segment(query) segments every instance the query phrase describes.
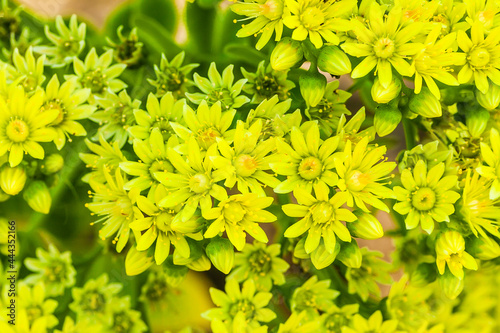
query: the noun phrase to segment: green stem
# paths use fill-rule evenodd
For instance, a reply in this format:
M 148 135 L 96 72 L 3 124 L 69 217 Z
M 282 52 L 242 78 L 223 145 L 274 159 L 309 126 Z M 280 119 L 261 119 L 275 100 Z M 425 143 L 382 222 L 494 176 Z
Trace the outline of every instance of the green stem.
M 411 120 L 407 118 L 403 118 L 402 123 L 403 121 L 403 126 L 406 144 L 407 149 L 410 150 L 416 146 L 415 133 L 415 128 L 411 122 Z

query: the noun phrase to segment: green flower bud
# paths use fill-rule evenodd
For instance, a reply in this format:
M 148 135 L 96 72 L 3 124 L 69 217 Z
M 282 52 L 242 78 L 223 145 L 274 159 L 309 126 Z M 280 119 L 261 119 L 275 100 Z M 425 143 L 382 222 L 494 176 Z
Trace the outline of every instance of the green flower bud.
M 494 239 L 487 237 L 489 238 L 474 238 L 470 247 L 475 257 L 482 260 L 491 260 L 500 257 L 500 246 Z
M 214 266 L 219 270 L 225 274 L 228 274 L 234 266 L 234 247 L 228 239 L 220 237 L 217 237 L 212 239 L 206 248 L 206 253 L 208 257 Z
M 24 199 L 32 209 L 36 211 L 44 214 L 48 214 L 50 210 L 52 201 L 50 193 L 44 181 L 34 181 L 26 189 L 23 194 Z
M 396 128 L 402 119 L 402 115 L 398 108 L 385 104 L 384 105 L 380 105 L 376 108 L 375 112 L 374 121 L 374 125 L 378 135 L 381 137 L 385 136 L 393 132 Z
M 173 262 L 173 257 L 169 256 L 166 260 L 163 265 L 164 265 L 167 283 L 173 287 L 177 287 L 183 281 L 187 274 L 189 270 L 186 266 L 182 266 L 176 265 Z
M 13 168 L 7 165 L 5 165 L 0 173 L 0 186 L 3 191 L 7 194 L 12 196 L 16 195 L 21 191 L 22 191 L 25 185 L 27 178 L 27 176 L 24 168 L 20 166 L 17 166 Z
M 326 77 L 320 73 L 316 72 L 305 72 L 300 76 L 299 81 L 300 88 L 301 94 L 305 101 L 308 107 L 315 107 L 320 102 L 324 95 L 326 87 L 327 81 Z
M 302 237 L 297 243 L 295 246 L 294 251 L 294 255 L 296 258 L 303 259 L 307 259 L 311 256 L 305 251 L 305 245 L 306 237 Z
M 447 297 L 453 300 L 454 299 L 459 296 L 462 291 L 464 287 L 464 279 L 460 279 L 455 276 L 448 270 L 446 270 L 445 273 L 438 278 L 439 284 L 441 288 Z
M 203 254 L 203 250 L 201 246 L 195 241 L 189 238 L 186 238 L 186 242 L 187 241 L 190 248 L 190 254 L 189 258 L 185 258 L 181 255 L 179 251 L 174 251 L 173 258 L 173 263 L 180 266 L 187 265 L 199 259 Z
M 318 57 L 317 64 L 322 71 L 327 72 L 333 75 L 338 76 L 350 73 L 352 69 L 350 61 L 346 54 L 336 46 L 329 45 L 322 48 Z
M 497 85 L 490 82 L 490 85 L 488 91 L 484 94 L 478 90 L 476 88 L 475 93 L 476 99 L 480 105 L 489 111 L 496 109 L 499 106 L 500 102 L 500 86 Z
M 42 173 L 46 175 L 50 175 L 58 172 L 63 168 L 64 164 L 64 160 L 62 156 L 58 154 L 53 154 L 46 156 L 40 167 Z
M 328 252 L 322 241 L 318 247 L 311 253 L 311 260 L 316 269 L 320 270 L 332 264 L 335 259 L 340 251 L 340 246 L 339 242 L 336 242 L 335 247 L 333 253 Z
M 140 274 L 148 269 L 153 263 L 153 256 L 148 255 L 147 251 L 137 251 L 135 247 L 131 247 L 126 256 L 125 263 L 125 268 L 127 276 L 134 276 Z
M 289 69 L 296 65 L 303 57 L 303 51 L 300 42 L 293 40 L 289 38 L 283 38 L 275 47 L 272 53 L 270 58 L 271 66 L 274 70 L 279 71 L 284 71 Z
M 440 102 L 430 91 L 427 87 L 423 87 L 419 94 L 414 94 L 410 97 L 409 104 L 409 109 L 413 112 L 423 117 L 430 118 L 438 117 L 442 116 L 442 108 Z
M 471 135 L 476 138 L 480 137 L 486 128 L 490 117 L 490 112 L 483 108 L 475 108 L 466 111 L 466 124 Z
M 384 233 L 383 228 L 381 224 L 376 217 L 370 214 L 360 211 L 355 212 L 355 214 L 359 219 L 353 222 L 347 223 L 347 227 L 350 232 L 352 236 L 359 238 L 370 240 L 378 239 L 383 237 Z
M 344 243 L 341 245 L 341 249 L 337 257 L 342 263 L 348 267 L 357 268 L 361 267 L 362 259 L 362 255 L 356 241 L 353 239 L 348 243 Z
M 418 287 L 422 287 L 426 286 L 434 281 L 437 277 L 435 265 L 432 263 L 420 263 L 416 269 L 413 273 L 411 277 L 411 284 Z
M 402 86 L 401 80 L 395 77 L 393 79 L 387 88 L 384 88 L 380 83 L 378 78 L 376 78 L 372 87 L 371 90 L 372 99 L 377 103 L 384 104 L 388 103 L 400 95 L 401 90 Z
M 206 255 L 202 255 L 201 257 L 196 260 L 192 261 L 191 263 L 187 265 L 187 267 L 195 271 L 207 271 L 210 269 L 211 265 L 211 263 L 209 259 Z

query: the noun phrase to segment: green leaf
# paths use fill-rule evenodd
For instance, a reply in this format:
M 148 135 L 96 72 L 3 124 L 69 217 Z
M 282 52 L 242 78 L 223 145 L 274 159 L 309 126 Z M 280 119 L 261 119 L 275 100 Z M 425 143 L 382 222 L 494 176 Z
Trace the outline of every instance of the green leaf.
M 186 16 L 188 19 L 186 23 L 186 27 L 188 32 L 188 40 L 196 51 L 209 54 L 214 53 L 212 47 L 212 42 L 216 13 L 217 12 L 215 8 L 202 8 L 196 3 L 187 3 L 186 8 Z
M 223 53 L 230 59 L 243 62 L 250 65 L 257 67 L 260 61 L 265 60 L 265 55 L 248 45 L 234 43 L 228 45 L 224 48 Z
M 141 0 L 136 2 L 134 8 L 138 14 L 149 17 L 154 20 L 161 25 L 168 31 L 173 34 L 176 29 L 178 20 L 177 19 L 177 9 L 174 0 Z
M 140 40 L 144 43 L 149 52 L 160 54 L 163 53 L 170 59 L 181 51 L 181 48 L 176 44 L 168 30 L 154 20 L 142 15 L 138 15 L 133 19 L 134 24 L 137 28 L 137 32 Z

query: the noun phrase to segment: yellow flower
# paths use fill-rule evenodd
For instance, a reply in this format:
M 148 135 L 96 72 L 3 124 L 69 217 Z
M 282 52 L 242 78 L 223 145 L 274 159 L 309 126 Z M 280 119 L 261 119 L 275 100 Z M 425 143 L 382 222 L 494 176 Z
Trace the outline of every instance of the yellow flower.
M 447 265 L 453 275 L 460 279 L 464 277 L 463 267 L 473 270 L 477 270 L 478 268 L 477 264 L 473 257 L 465 251 L 465 243 L 464 239 L 460 233 L 453 230 L 449 230 L 440 235 L 436 243 L 436 252 L 437 256 L 436 263 L 440 274 L 443 275 L 445 271 L 445 266 Z
M 489 88 L 488 78 L 496 84 L 500 86 L 500 27 L 492 30 L 485 39 L 484 27 L 481 22 L 476 22 L 472 24 L 470 32 L 471 38 L 462 30 L 458 31 L 457 38 L 458 45 L 466 54 L 464 65 L 458 74 L 458 83 L 465 84 L 474 81 L 475 85 L 482 93 L 486 93 Z
M 500 198 L 500 134 L 496 129 L 492 128 L 490 134 L 490 146 L 483 142 L 480 143 L 481 149 L 481 154 L 484 161 L 487 165 L 482 165 L 476 168 L 476 170 L 479 174 L 488 179 L 493 179 L 493 182 L 490 189 L 489 196 L 491 200 L 495 200 Z

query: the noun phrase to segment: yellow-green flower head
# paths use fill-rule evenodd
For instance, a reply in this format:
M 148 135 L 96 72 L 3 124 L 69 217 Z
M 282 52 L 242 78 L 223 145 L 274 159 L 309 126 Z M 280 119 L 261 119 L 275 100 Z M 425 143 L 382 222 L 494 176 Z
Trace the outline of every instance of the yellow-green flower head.
M 341 308 L 334 305 L 323 314 L 320 318 L 321 322 L 321 327 L 325 330 L 321 332 L 330 333 L 338 333 L 342 331 L 343 327 L 345 327 L 351 323 L 353 316 L 359 312 L 359 304 L 350 304 L 342 306 Z
M 414 91 L 417 95 L 421 90 L 423 81 L 435 97 L 439 99 L 441 98 L 440 92 L 438 87 L 434 80 L 441 82 L 449 86 L 457 86 L 459 81 L 451 74 L 452 66 L 463 63 L 463 54 L 452 51 L 456 41 L 456 33 L 450 33 L 438 40 L 441 35 L 441 26 L 436 26 L 427 36 L 424 44 L 425 48 L 415 56 L 413 64 L 415 68 L 415 89 Z
M 270 164 L 271 169 L 278 174 L 287 176 L 287 179 L 274 188 L 275 193 L 288 193 L 299 187 L 303 188 L 310 192 L 315 184 L 326 184 L 330 186 L 336 185 L 338 178 L 337 174 L 333 171 L 334 167 L 333 154 L 338 145 L 339 139 L 337 136 L 333 137 L 321 142 L 319 128 L 316 123 L 311 122 L 311 126 L 303 131 L 295 126 L 290 132 L 291 146 L 280 138 L 276 140 L 276 144 L 281 162 L 275 162 Z
M 108 43 L 114 51 L 114 58 L 116 62 L 126 64 L 129 68 L 138 65 L 142 61 L 143 55 L 143 43 L 139 41 L 137 33 L 137 27 L 134 27 L 130 32 L 128 36 L 123 36 L 123 26 L 119 26 L 117 29 L 117 34 L 119 39 L 118 43 L 113 42 L 108 36 L 106 39 Z
M 468 171 L 466 177 L 459 209 L 457 209 L 460 214 L 468 224 L 473 234 L 478 238 L 478 234 L 487 238 L 487 232 L 500 239 L 500 233 L 497 228 L 500 224 L 500 198 L 493 200 L 490 198 L 490 194 L 488 190 L 492 185 L 492 181 L 480 176 L 479 173 Z
M 323 39 L 328 43 L 336 45 L 340 42 L 339 38 L 333 31 L 345 31 L 350 30 L 350 25 L 348 20 L 342 19 L 340 17 L 350 12 L 352 8 L 356 5 L 356 1 L 347 0 L 343 0 L 336 2 L 313 0 L 285 0 L 286 7 L 283 21 L 286 26 L 293 30 L 292 38 L 296 40 L 302 41 L 308 38 L 317 49 L 323 47 Z
M 15 48 L 12 59 L 14 66 L 7 65 L 9 76 L 15 83 L 21 85 L 27 93 L 33 93 L 45 81 L 44 70 L 44 66 L 45 56 L 43 55 L 37 58 L 33 55 L 33 51 L 32 47 L 29 47 L 24 57 L 20 55 L 19 50 Z
M 358 21 L 354 21 L 353 30 L 358 40 L 358 43 L 345 43 L 341 45 L 342 49 L 350 55 L 364 58 L 362 62 L 354 68 L 351 74 L 352 78 L 360 78 L 365 76 L 369 73 L 376 67 L 376 75 L 383 87 L 388 87 L 392 80 L 393 75 L 392 71 L 393 67 L 397 72 L 403 76 L 412 76 L 414 71 L 410 64 L 405 60 L 410 56 L 417 54 L 422 48 L 422 44 L 410 42 L 422 31 L 422 26 L 420 22 L 407 23 L 403 28 L 403 15 L 401 7 L 393 7 L 386 16 L 383 8 L 375 2 L 372 2 L 369 8 L 367 26 Z
M 320 327 L 320 323 L 317 320 L 308 318 L 306 310 L 301 312 L 292 312 L 288 318 L 285 323 L 281 323 L 278 329 L 278 333 L 313 333 L 317 332 Z
M 20 13 L 24 8 L 21 6 L 14 6 L 11 9 L 7 0 L 2 0 L 1 8 L 2 24 L 0 30 L 0 39 L 4 42 L 8 42 L 9 38 L 13 35 L 17 35 L 19 33 L 21 26 L 21 22 Z
M 129 190 L 136 188 L 141 192 L 149 188 L 149 194 L 153 194 L 160 183 L 155 177 L 155 173 L 164 171 L 173 172 L 174 168 L 170 162 L 167 155 L 167 150 L 178 145 L 177 137 L 173 136 L 165 143 L 159 128 L 154 128 L 148 140 L 141 140 L 135 139 L 133 143 L 134 151 L 138 158 L 138 161 L 130 161 L 120 162 L 120 167 L 125 173 L 135 177 L 124 185 L 124 190 Z
M 337 291 L 330 288 L 331 280 L 324 280 L 318 281 L 318 276 L 314 275 L 294 291 L 291 301 L 291 311 L 299 313 L 303 311 L 307 311 L 309 317 L 315 314 L 319 314 L 319 311 L 327 311 L 334 306 L 333 300 L 341 294 Z
M 347 204 L 350 208 L 355 206 L 366 212 L 370 211 L 366 208 L 366 203 L 378 209 L 389 212 L 388 207 L 379 199 L 391 198 L 395 197 L 393 191 L 386 187 L 387 183 L 378 182 L 387 179 L 389 174 L 393 171 L 396 166 L 395 162 L 386 162 L 385 153 L 387 149 L 386 146 L 376 147 L 368 146 L 368 137 L 363 137 L 352 150 L 351 141 L 347 141 L 343 154 L 336 154 L 334 160 L 336 171 L 340 178 L 337 185 L 341 191 L 347 193 Z
M 54 142 L 60 151 L 67 141 L 72 142 L 70 135 L 79 136 L 84 136 L 88 134 L 85 129 L 77 120 L 87 119 L 92 115 L 96 108 L 94 106 L 86 104 L 91 92 L 88 88 L 79 89 L 75 80 L 67 80 L 61 84 L 55 74 L 47 85 L 44 96 L 44 101 L 40 111 L 42 113 L 55 110 L 58 111 L 58 115 L 48 126 L 52 127 L 56 132 L 56 136 Z
M 384 319 L 380 310 L 374 313 L 367 319 L 363 317 L 359 314 L 355 314 L 352 321 L 351 327 L 346 327 L 342 329 L 342 333 L 392 333 L 397 331 L 398 325 L 398 320 L 384 320 Z
M 106 184 L 90 178 L 89 183 L 93 191 L 90 196 L 94 201 L 84 205 L 92 212 L 91 215 L 103 216 L 98 220 L 92 223 L 92 225 L 96 223 L 103 222 L 104 225 L 99 232 L 99 236 L 103 241 L 115 234 L 117 235 L 113 240 L 113 244 L 116 244 L 116 248 L 117 252 L 121 252 L 128 241 L 130 233 L 130 228 L 129 224 L 135 220 L 141 214 L 134 208 L 139 192 L 136 188 L 128 192 L 124 190 L 124 185 L 127 179 L 122 174 L 121 170 L 118 167 L 113 174 L 105 170 L 103 171 L 106 182 Z
M 98 322 L 107 325 L 111 325 L 114 319 L 110 316 L 113 306 L 112 301 L 121 290 L 123 286 L 119 283 L 109 283 L 109 279 L 107 274 L 103 274 L 96 279 L 89 279 L 82 288 L 73 287 L 72 292 L 73 302 L 68 306 L 76 315 L 77 321 L 86 321 L 90 323 Z
M 452 274 L 459 279 L 463 279 L 464 275 L 463 267 L 473 270 L 477 270 L 478 268 L 476 261 L 472 256 L 465 251 L 465 240 L 459 232 L 453 230 L 449 230 L 440 234 L 436 242 L 436 263 L 440 274 L 443 275 L 445 271 L 446 264 Z
M 132 100 L 125 89 L 118 94 L 108 91 L 104 98 L 99 97 L 95 99 L 100 109 L 92 114 L 89 118 L 100 125 L 96 136 L 102 135 L 107 140 L 112 139 L 117 142 L 119 147 L 123 147 L 126 143 L 131 141 L 131 136 L 128 130 L 131 126 L 137 125 L 137 123 L 134 115 L 134 111 L 139 109 L 142 102 L 136 99 Z
M 259 50 L 265 46 L 271 38 L 274 32 L 276 32 L 275 40 L 279 41 L 281 38 L 283 30 L 283 20 L 284 0 L 246 0 L 243 2 L 236 3 L 231 6 L 232 11 L 239 15 L 247 16 L 247 19 L 254 19 L 250 24 L 243 24 L 241 29 L 236 33 L 237 37 L 249 37 L 247 36 L 262 34 L 259 39 L 256 45 L 256 49 Z
M 247 96 L 241 95 L 241 92 L 243 87 L 247 81 L 247 79 L 241 79 L 234 83 L 234 76 L 233 71 L 234 65 L 230 65 L 224 69 L 221 76 L 217 69 L 215 62 L 211 62 L 208 74 L 208 79 L 201 76 L 196 73 L 194 75 L 194 81 L 196 85 L 203 93 L 185 93 L 186 97 L 193 103 L 199 105 L 202 101 L 206 101 L 210 107 L 217 102 L 220 102 L 222 109 L 227 110 L 236 109 L 249 102 L 250 100 Z
M 173 208 L 181 204 L 180 218 L 182 222 L 187 221 L 193 217 L 197 208 L 200 207 L 203 214 L 212 208 L 212 198 L 222 201 L 227 198 L 227 193 L 225 188 L 216 183 L 222 179 L 213 172 L 213 166 L 210 157 L 216 155 L 216 145 L 212 145 L 203 158 L 199 146 L 195 138 L 190 138 L 187 143 L 187 160 L 178 153 L 173 148 L 167 148 L 167 155 L 174 168 L 174 172 L 163 171 L 154 173 L 154 176 L 167 188 L 167 195 L 158 202 L 159 207 Z
M 192 136 L 195 138 L 198 145 L 204 151 L 208 150 L 211 146 L 217 142 L 217 138 L 222 138 L 232 142 L 233 131 L 229 129 L 233 121 L 236 111 L 235 109 L 222 112 L 221 107 L 221 103 L 217 102 L 210 107 L 205 100 L 201 102 L 196 111 L 196 112 L 188 106 L 184 108 L 183 115 L 183 119 L 188 127 L 186 127 L 179 123 L 170 123 L 175 132 L 184 142 L 188 142 Z
M 92 171 L 84 176 L 82 180 L 88 183 L 92 179 L 102 183 L 106 182 L 106 178 L 103 173 L 106 172 L 113 174 L 119 167 L 120 162 L 127 161 L 119 146 L 117 141 L 115 141 L 111 144 L 106 141 L 101 134 L 99 137 L 99 144 L 94 143 L 87 139 L 85 139 L 85 143 L 92 153 L 80 153 L 79 155 L 81 160 L 85 163 L 87 168 L 91 169 Z
M 335 80 L 327 83 L 323 97 L 315 107 L 311 107 L 305 110 L 305 113 L 309 120 L 313 120 L 317 121 L 323 137 L 328 138 L 332 136 L 336 131 L 341 116 L 345 114 L 350 116 L 351 112 L 345 107 L 345 102 L 350 98 L 352 94 L 346 91 L 339 89 L 339 81 Z
M 200 226 L 197 221 L 197 216 L 193 216 L 189 220 L 182 222 L 176 216 L 181 207 L 170 209 L 160 208 L 154 201 L 143 196 L 137 197 L 137 207 L 144 213 L 144 217 L 136 220 L 129 225 L 131 229 L 140 233 L 140 235 L 137 239 L 137 251 L 144 251 L 154 247 L 154 257 L 157 265 L 161 265 L 170 253 L 170 249 L 171 243 L 175 248 L 175 255 L 179 255 L 185 258 L 190 258 L 190 248 L 185 237 L 189 237 L 195 239 L 201 239 L 201 235 L 199 232 Z M 160 194 L 156 193 L 157 198 L 163 196 Z M 162 188 L 156 191 L 166 192 Z
M 420 144 L 410 150 L 405 150 L 400 159 L 398 166 L 399 171 L 401 172 L 405 169 L 411 169 L 415 167 L 416 163 L 420 160 L 425 161 L 429 169 L 435 166 L 440 163 L 444 162 L 446 166 L 446 170 L 445 173 L 446 175 L 451 173 L 449 160 L 451 160 L 453 153 L 452 149 L 440 149 L 440 145 L 439 141 L 432 141 L 424 145 Z
M 380 252 L 376 251 L 370 251 L 366 248 L 361 248 L 362 262 L 360 268 L 348 267 L 345 275 L 348 282 L 348 292 L 352 294 L 358 294 L 365 303 L 371 295 L 380 298 L 381 293 L 379 284 L 392 284 L 392 277 L 390 276 L 391 264 L 381 259 L 384 255 Z
M 16 195 L 24 189 L 27 179 L 27 174 L 25 168 L 22 166 L 17 166 L 12 168 L 8 165 L 4 165 L 0 172 L 0 187 L 7 196 L 11 195 L 12 196 Z
M 230 279 L 234 278 L 237 282 L 243 282 L 244 280 L 251 279 L 255 280 L 257 290 L 271 290 L 273 285 L 282 285 L 285 281 L 284 273 L 288 270 L 289 266 L 287 262 L 280 258 L 280 244 L 272 244 L 267 246 L 263 243 L 255 242 L 254 243 L 245 245 L 243 251 L 236 254 L 235 259 L 235 268 L 228 278 Z
M 21 283 L 18 285 L 16 317 L 16 324 L 20 324 L 21 327 L 25 326 L 25 330 L 20 330 L 16 332 L 45 332 L 58 324 L 58 320 L 54 314 L 53 314 L 58 305 L 57 301 L 47 297 L 45 286 L 43 282 L 38 282 L 37 284 L 31 287 L 25 283 Z
M 40 180 L 35 180 L 29 184 L 27 188 L 23 191 L 23 198 L 34 211 L 39 212 L 43 214 L 49 214 L 52 202 L 52 198 L 46 183 Z
M 491 200 L 495 200 L 500 198 L 500 134 L 496 129 L 492 128 L 490 132 L 490 139 L 489 145 L 483 142 L 480 143 L 481 147 L 481 154 L 482 158 L 486 165 L 482 165 L 476 168 L 476 170 L 479 174 L 487 179 L 492 179 L 493 181 L 490 189 L 489 196 Z
M 2 49 L 2 53 L 5 59 L 10 60 L 11 63 L 13 59 L 13 54 L 15 49 L 18 49 L 20 54 L 25 54 L 29 47 L 33 47 L 35 53 L 37 45 L 43 40 L 37 36 L 39 35 L 26 26 L 22 28 L 21 33 L 12 34 L 9 41 L 10 47 Z
M 336 135 L 340 138 L 338 146 L 337 151 L 344 150 L 346 145 L 349 140 L 352 143 L 356 143 L 360 142 L 363 138 L 367 138 L 369 142 L 373 141 L 376 136 L 376 131 L 374 126 L 371 126 L 365 129 L 361 130 L 361 128 L 364 122 L 366 117 L 365 108 L 363 107 L 359 110 L 347 121 L 345 114 L 341 115 L 336 128 Z
M 399 202 L 394 205 L 394 210 L 402 215 L 407 215 L 405 222 L 407 229 L 413 229 L 420 223 L 422 229 L 431 234 L 434 229 L 435 222 L 449 222 L 449 216 L 455 212 L 454 204 L 461 196 L 452 189 L 457 185 L 458 176 L 454 175 L 444 176 L 445 168 L 445 164 L 441 163 L 433 167 L 428 170 L 425 161 L 421 160 L 416 163 L 413 172 L 408 169 L 403 170 L 401 174 L 401 180 L 403 187 L 398 186 L 394 187 L 396 198 Z
M 173 122 L 184 125 L 183 110 L 186 104 L 186 99 L 176 100 L 171 92 L 167 92 L 160 100 L 151 93 L 148 96 L 146 107 L 146 111 L 138 109 L 132 110 L 137 124 L 132 126 L 127 129 L 130 135 L 134 138 L 144 140 L 150 137 L 152 130 L 156 128 L 160 130 L 164 140 L 167 140 L 174 132 L 173 126 L 171 126 L 171 122 Z
M 444 0 L 439 2 L 438 1 L 438 6 L 432 17 L 430 18 L 429 22 L 440 27 L 442 35 L 446 35 L 453 31 L 461 30 L 465 30 L 470 27 L 469 23 L 462 20 L 465 14 L 466 10 L 466 4 L 464 3 L 457 2 L 453 0 Z
M 217 320 L 221 321 L 227 328 L 229 332 L 235 332 L 231 329 L 234 328 L 233 324 L 236 320 L 240 325 L 236 330 L 246 330 L 257 329 L 261 323 L 267 323 L 274 319 L 276 315 L 273 311 L 266 307 L 271 299 L 273 294 L 266 292 L 256 292 L 255 282 L 251 279 L 244 282 L 241 289 L 237 281 L 233 279 L 229 279 L 226 283 L 224 292 L 214 288 L 210 288 L 210 294 L 213 301 L 217 308 L 210 309 L 202 314 L 204 318 L 212 321 Z
M 103 96 L 108 89 L 112 92 L 117 92 L 127 87 L 125 83 L 117 78 L 125 70 L 126 66 L 125 64 L 117 64 L 111 65 L 113 58 L 113 50 L 109 50 L 100 56 L 98 56 L 95 48 L 92 48 L 85 58 L 84 62 L 77 58 L 74 59 L 73 66 L 75 74 L 67 76 L 67 79 L 76 78 L 77 81 L 82 87 L 91 89 L 91 102 L 93 102 L 93 96 Z
M 225 180 L 224 186 L 227 188 L 233 188 L 236 183 L 239 192 L 244 193 L 252 192 L 262 197 L 266 196 L 263 187 L 268 186 L 274 188 L 281 182 L 265 170 L 270 170 L 269 163 L 275 160 L 275 154 L 272 154 L 275 149 L 275 143 L 273 137 L 259 142 L 262 132 L 262 121 L 257 119 L 247 130 L 243 121 L 238 121 L 237 123 L 232 146 L 223 138 L 217 140 L 217 145 L 221 156 L 216 156 L 212 157 L 212 161 L 217 173 L 221 175 Z
M 276 216 L 263 209 L 271 205 L 274 199 L 271 197 L 259 197 L 255 194 L 251 193 L 246 194 L 239 194 L 233 195 L 219 203 L 218 207 L 203 212 L 203 217 L 208 220 L 215 220 L 209 226 L 204 235 L 207 239 L 214 237 L 220 233 L 226 231 L 228 238 L 237 250 L 241 251 L 244 247 L 246 242 L 246 232 L 259 242 L 268 243 L 267 235 L 258 223 L 267 223 L 276 221 Z
M 493 29 L 485 38 L 484 27 L 480 22 L 473 22 L 470 32 L 471 37 L 468 36 L 465 31 L 461 30 L 457 32 L 457 40 L 459 48 L 466 54 L 462 68 L 458 74 L 458 83 L 465 84 L 474 81 L 475 86 L 483 93 L 487 92 L 489 88 L 488 78 L 495 84 L 500 85 L 500 28 Z
M 472 25 L 476 21 L 481 23 L 488 32 L 499 25 L 498 16 L 500 9 L 496 1 L 486 0 L 474 0 L 470 1 L 466 1 L 465 3 L 467 14 L 466 21 Z
M 86 23 L 78 23 L 76 15 L 72 15 L 68 26 L 66 26 L 62 17 L 58 15 L 55 20 L 56 33 L 51 32 L 48 25 L 45 25 L 45 35 L 53 45 L 49 46 L 36 46 L 34 51 L 40 54 L 46 55 L 48 58 L 47 64 L 54 68 L 62 67 L 72 63 L 82 51 L 85 46 L 86 28 Z
M 263 101 L 254 109 L 250 110 L 246 120 L 247 127 L 249 127 L 255 122 L 261 120 L 263 121 L 261 139 L 266 139 L 272 137 L 284 137 L 294 126 L 299 127 L 302 121 L 302 117 L 299 110 L 297 110 L 291 114 L 285 114 L 290 108 L 292 100 L 288 99 L 279 103 L 279 99 L 276 95 L 271 98 Z
M 347 198 L 347 194 L 342 192 L 336 193 L 330 198 L 330 188 L 324 183 L 319 183 L 314 185 L 315 196 L 313 196 L 306 190 L 298 188 L 293 192 L 298 204 L 288 204 L 283 206 L 283 210 L 285 214 L 291 217 L 299 217 L 302 219 L 289 227 L 284 233 L 285 237 L 291 238 L 295 238 L 307 232 L 307 238 L 304 245 L 306 253 L 312 253 L 319 245 L 322 237 L 326 248 L 329 253 L 334 253 L 336 243 L 338 238 L 345 242 L 351 242 L 351 234 L 342 222 L 352 222 L 356 220 L 356 216 L 346 209 L 340 207 L 346 203 Z
M 167 283 L 167 278 L 166 274 L 163 270 L 159 269 L 153 269 L 148 272 L 147 281 L 142 285 L 139 300 L 147 305 L 152 306 L 160 305 L 161 303 L 169 302 L 169 295 L 172 291 L 172 289 Z
M 148 329 L 146 325 L 141 318 L 141 312 L 131 309 L 130 300 L 130 296 L 125 297 L 119 297 L 121 298 L 114 297 L 111 301 L 110 311 L 108 315 L 112 318 L 112 323 L 104 329 L 105 331 L 114 332 L 118 332 L 139 333 L 144 332 Z
M 55 110 L 40 112 L 40 109 L 43 103 L 43 91 L 39 90 L 29 98 L 21 86 L 12 86 L 9 90 L 8 99 L 0 98 L 0 157 L 8 152 L 10 166 L 14 167 L 21 163 L 24 154 L 28 154 L 34 158 L 39 159 L 43 159 L 45 155 L 44 149 L 38 142 L 49 142 L 53 140 L 55 136 L 55 131 L 47 126 L 57 118 L 59 111 Z
M 48 296 L 58 296 L 63 295 L 66 288 L 72 287 L 75 283 L 76 272 L 72 264 L 71 254 L 70 250 L 62 253 L 52 244 L 49 244 L 48 252 L 40 248 L 35 249 L 37 258 L 27 258 L 25 261 L 25 266 L 35 274 L 28 275 L 24 280 L 24 282 L 31 285 L 35 285 L 39 282 L 43 282 L 45 286 L 45 291 Z
M 255 73 L 249 72 L 242 67 L 241 69 L 243 76 L 249 81 L 243 86 L 243 91 L 248 94 L 253 96 L 250 103 L 254 104 L 258 104 L 267 99 L 271 99 L 275 95 L 277 95 L 280 101 L 286 100 L 290 95 L 289 91 L 295 87 L 294 81 L 287 80 L 288 71 L 279 71 L 273 70 L 270 63 L 265 66 L 265 61 L 261 61 L 259 64 Z
M 192 63 L 182 66 L 185 58 L 185 52 L 183 51 L 175 56 L 170 62 L 163 53 L 161 57 L 160 66 L 159 68 L 155 63 L 154 68 L 156 76 L 156 80 L 148 79 L 148 82 L 156 88 L 156 96 L 159 98 L 171 91 L 173 95 L 176 99 L 182 96 L 187 92 L 189 87 L 193 85 L 193 82 L 187 77 L 191 71 L 199 66 L 199 64 Z

